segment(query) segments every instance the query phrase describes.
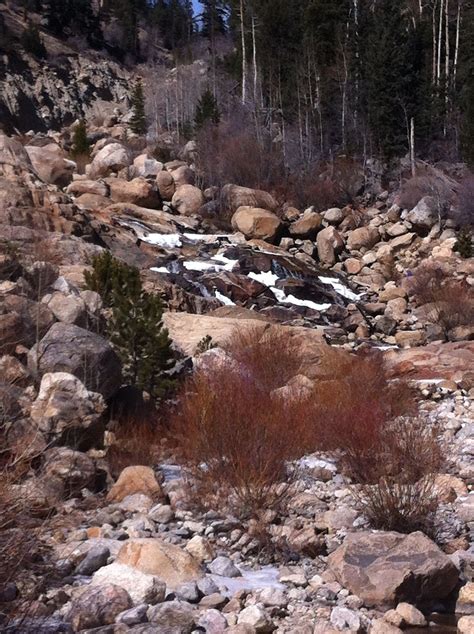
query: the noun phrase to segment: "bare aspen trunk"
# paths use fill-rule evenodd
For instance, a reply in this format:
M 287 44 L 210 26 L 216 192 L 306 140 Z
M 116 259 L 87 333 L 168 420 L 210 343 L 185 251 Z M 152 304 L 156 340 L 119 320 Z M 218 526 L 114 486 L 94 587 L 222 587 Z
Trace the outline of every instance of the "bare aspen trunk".
M 436 83 L 436 62 L 437 42 L 436 19 L 436 12 L 437 2 L 435 2 L 433 6 L 432 19 L 432 48 L 433 46 L 432 53 L 432 82 L 434 86 Z
M 455 50 L 453 68 L 453 85 L 456 86 L 456 81 L 458 65 L 459 55 L 460 37 L 461 15 L 461 4 L 462 0 L 458 0 L 456 26 Z
M 410 123 L 410 154 L 411 170 L 412 178 L 416 178 L 416 173 L 415 150 L 415 121 L 412 116 Z
M 253 81 L 254 99 L 257 103 L 258 83 L 258 77 L 257 54 L 256 29 L 255 15 L 253 11 L 252 12 L 251 20 L 252 24 L 252 53 L 253 75 Z
M 442 45 L 443 23 L 443 18 L 444 0 L 440 0 L 439 23 L 438 47 L 437 62 L 437 72 L 436 77 L 437 81 L 436 82 L 439 86 L 441 75 L 441 65 Z
M 247 62 L 245 34 L 244 15 L 244 0 L 240 0 L 240 15 L 241 37 L 242 68 L 242 104 L 245 104 L 247 100 L 247 94 L 246 90 L 247 84 Z

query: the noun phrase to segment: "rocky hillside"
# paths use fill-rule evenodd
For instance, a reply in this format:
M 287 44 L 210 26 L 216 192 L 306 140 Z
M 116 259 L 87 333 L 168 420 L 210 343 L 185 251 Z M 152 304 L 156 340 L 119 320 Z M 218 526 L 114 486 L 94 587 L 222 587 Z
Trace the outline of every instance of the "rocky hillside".
M 29 468 L 14 477 L 2 508 L 12 508 L 12 496 L 25 504 L 37 563 L 0 578 L 2 619 L 12 632 L 311 632 L 330 632 L 473 631 L 473 462 L 474 261 L 452 251 L 458 239 L 449 222 L 440 227 L 435 198 L 425 196 L 411 209 L 402 208 L 395 192 L 384 191 L 366 207 L 299 210 L 265 192 L 228 184 L 220 189 L 200 190 L 193 165 L 194 144 L 182 148 L 182 160 L 160 163 L 148 148 L 136 151 L 127 140 L 125 121 L 113 120 L 88 132 L 95 141 L 84 175 L 69 157 L 70 133 L 0 138 L 0 183 L 1 267 L 0 299 L 2 430 L 10 456 L 20 448 Z M 328 385 L 328 394 L 356 378 L 333 374 L 359 350 L 375 349 L 383 353 L 387 391 L 394 377 L 415 387 L 420 416 L 438 432 L 442 448 L 449 447 L 449 457 L 435 473 L 437 507 L 435 532 L 374 532 L 354 493 L 356 485 L 333 452 L 320 450 L 301 457 L 289 506 L 259 516 L 266 526 L 264 543 L 259 524 L 218 508 L 198 510 L 187 499 L 183 466 L 160 430 L 133 449 L 138 430 L 132 427 L 123 441 L 113 412 L 126 383 L 117 345 L 107 339 L 102 323 L 111 317 L 103 297 L 84 283 L 95 256 L 106 251 L 139 270 L 145 290 L 160 296 L 166 308 L 164 319 L 179 363 L 176 372 L 195 372 L 222 357 L 232 333 L 249 325 L 261 333 L 284 333 L 305 360 L 297 374 L 280 386 L 286 404 L 317 385 Z M 24 517 L 20 508 L 2 534 L 0 552 L 9 554 L 19 528 L 14 517 Z M 348 419 L 359 425 L 355 406 Z
M 99 114 L 100 104 L 115 102 L 115 107 L 125 106 L 128 97 L 131 73 L 124 67 L 106 55 L 83 46 L 75 46 L 56 37 L 46 30 L 40 32 L 47 54 L 46 58 L 40 58 L 26 51 L 19 42 L 28 24 L 21 12 L 0 1 L 0 12 L 4 29 L 3 33 L 8 33 L 8 47 L 6 34 L 0 49 L 0 126 L 7 131 L 15 130 L 19 132 L 59 130 L 63 125 L 68 125 L 94 107 Z

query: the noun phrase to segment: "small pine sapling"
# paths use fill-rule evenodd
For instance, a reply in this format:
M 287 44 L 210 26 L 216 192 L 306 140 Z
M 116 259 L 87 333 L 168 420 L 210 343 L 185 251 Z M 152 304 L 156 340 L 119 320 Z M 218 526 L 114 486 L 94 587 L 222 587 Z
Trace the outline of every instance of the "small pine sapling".
M 132 92 L 131 98 L 132 112 L 132 118 L 130 122 L 130 128 L 132 132 L 138 135 L 145 135 L 147 131 L 147 125 L 145 109 L 145 100 L 143 86 L 141 79 L 138 79 L 136 82 Z

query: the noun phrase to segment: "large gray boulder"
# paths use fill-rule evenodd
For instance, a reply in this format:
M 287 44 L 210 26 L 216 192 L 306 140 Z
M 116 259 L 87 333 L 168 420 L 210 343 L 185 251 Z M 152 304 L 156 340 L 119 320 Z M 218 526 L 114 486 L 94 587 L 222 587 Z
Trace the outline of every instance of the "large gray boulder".
M 71 374 L 62 372 L 45 374 L 42 379 L 38 396 L 32 405 L 30 414 L 31 418 L 41 432 L 46 435 L 50 442 L 68 445 L 82 450 L 86 450 L 93 446 L 101 437 L 104 430 L 102 415 L 106 407 L 103 398 L 100 394 L 88 391 L 79 379 Z
M 416 604 L 426 600 L 442 599 L 448 596 L 457 584 L 459 573 L 449 557 L 440 550 L 437 545 L 421 532 L 415 532 L 408 535 L 391 532 L 367 532 L 348 534 L 343 544 L 328 557 L 329 567 L 343 586 L 362 599 L 367 606 L 392 605 L 405 601 Z
M 438 220 L 437 203 L 434 197 L 428 196 L 424 196 L 418 203 L 406 216 L 406 219 L 414 225 L 419 228 L 427 230 L 434 226 Z
M 98 151 L 88 169 L 88 176 L 92 179 L 96 179 L 107 175 L 113 172 L 117 172 L 124 168 L 129 166 L 131 162 L 131 158 L 127 149 L 119 143 L 110 143 Z
M 63 323 L 55 323 L 41 340 L 30 351 L 28 355 L 28 367 L 32 373 L 41 376 L 50 372 L 66 372 L 72 374 L 81 380 L 88 390 L 100 393 L 106 399 L 110 398 L 119 388 L 121 384 L 121 362 L 107 340 L 95 333 L 88 331 L 77 326 Z

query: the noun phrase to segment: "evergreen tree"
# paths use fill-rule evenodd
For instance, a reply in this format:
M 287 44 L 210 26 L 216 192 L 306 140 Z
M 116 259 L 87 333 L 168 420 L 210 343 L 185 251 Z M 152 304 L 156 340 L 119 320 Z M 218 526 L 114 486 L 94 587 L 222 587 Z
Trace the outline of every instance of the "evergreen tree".
M 194 119 L 194 121 L 197 131 L 204 127 L 207 123 L 211 123 L 214 125 L 218 125 L 220 120 L 219 108 L 216 99 L 209 88 L 207 88 L 200 98 L 196 107 L 196 113 Z
M 90 145 L 87 134 L 87 129 L 85 121 L 81 120 L 75 128 L 73 135 L 72 141 L 71 156 L 76 157 L 90 154 Z
M 172 385 L 165 373 L 173 366 L 173 354 L 167 330 L 163 328 L 162 317 L 163 309 L 160 297 L 145 292 L 142 287 L 139 271 L 115 259 L 107 250 L 92 260 L 92 270 L 84 273 L 87 288 L 100 294 L 105 307 L 112 309 L 107 331 L 112 342 L 122 360 L 124 376 L 131 384 L 147 391 L 154 397 L 158 398 Z
M 201 17 L 202 21 L 202 35 L 212 40 L 219 34 L 225 34 L 227 29 L 226 26 L 226 22 L 228 14 L 228 3 L 224 0 L 203 0 L 201 2 L 203 9 Z
M 371 127 L 375 140 L 383 155 L 389 158 L 406 152 L 408 148 L 407 131 L 410 119 L 413 115 L 414 82 L 413 71 L 413 61 L 410 38 L 412 31 L 407 19 L 401 12 L 399 5 L 391 0 L 381 0 L 374 9 L 366 11 L 363 38 L 365 45 L 362 50 L 363 58 L 363 78 L 367 108 Z
M 27 27 L 21 37 L 21 42 L 25 50 L 35 56 L 41 59 L 47 57 L 47 52 L 42 39 L 37 25 L 32 22 L 29 22 Z
M 131 97 L 131 103 L 133 114 L 129 125 L 133 133 L 140 135 L 145 135 L 147 131 L 147 126 L 145 108 L 145 101 L 142 80 L 138 79 L 135 84 Z
M 157 24 L 164 41 L 164 46 L 170 50 L 174 50 L 179 47 L 189 44 L 194 30 L 192 3 L 187 0 L 157 0 L 152 10 L 152 21 Z
M 471 168 L 474 168 L 474 0 L 467 0 L 465 8 L 464 21 L 465 29 L 464 29 L 462 42 L 461 73 L 460 71 L 462 85 L 461 100 L 461 112 L 462 116 L 461 131 L 462 149 L 463 159 L 468 163 Z

